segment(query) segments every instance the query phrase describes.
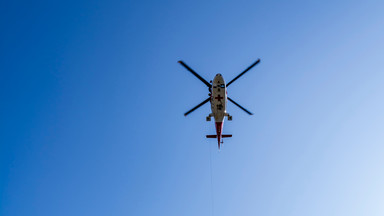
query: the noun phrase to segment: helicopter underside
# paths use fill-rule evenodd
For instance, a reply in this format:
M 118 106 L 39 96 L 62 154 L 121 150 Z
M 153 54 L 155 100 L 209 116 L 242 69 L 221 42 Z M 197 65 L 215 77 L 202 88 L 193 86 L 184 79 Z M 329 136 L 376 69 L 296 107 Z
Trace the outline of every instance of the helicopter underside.
M 226 111 L 227 100 L 228 100 L 241 109 L 250 115 L 253 114 L 237 103 L 232 99 L 227 96 L 227 87 L 236 80 L 243 75 L 253 67 L 260 62 L 260 58 L 250 66 L 229 82 L 226 84 L 221 74 L 216 74 L 213 80 L 209 83 L 197 73 L 182 61 L 178 62 L 189 71 L 197 78 L 207 86 L 209 90 L 209 97 L 185 113 L 184 112 L 184 116 L 186 116 L 208 102 L 212 103 L 211 104 L 211 113 L 207 116 L 206 120 L 211 122 L 211 117 L 215 118 L 216 135 L 207 135 L 206 138 L 217 138 L 218 142 L 218 146 L 220 150 L 221 138 L 233 137 L 230 135 L 222 134 L 223 125 L 225 116 L 226 116 L 230 122 L 233 118 Z

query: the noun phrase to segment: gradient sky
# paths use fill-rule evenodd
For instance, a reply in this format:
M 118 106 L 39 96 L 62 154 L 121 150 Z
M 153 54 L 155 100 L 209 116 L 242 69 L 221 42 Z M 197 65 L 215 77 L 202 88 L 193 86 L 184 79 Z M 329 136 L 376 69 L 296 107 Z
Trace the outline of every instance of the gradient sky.
M 384 215 L 384 101 L 384 5 L 383 1 L 244 1 L 32 1 L 17 0 L 0 2 L 0 216 L 137 215 L 218 215 L 222 216 L 243 215 L 283 216 Z M 224 133 L 233 134 L 233 138 L 227 139 L 219 153 L 216 140 L 207 140 L 204 135 L 214 133 L 214 123 L 204 121 L 211 108 L 205 105 L 185 118 L 182 114 L 207 97 L 207 87 L 176 62 L 182 59 L 208 81 L 220 72 L 228 82 L 258 58 L 262 62 L 228 88 L 228 95 L 255 114 L 251 117 L 230 103 L 227 110 L 233 117 L 233 121 L 224 123 Z

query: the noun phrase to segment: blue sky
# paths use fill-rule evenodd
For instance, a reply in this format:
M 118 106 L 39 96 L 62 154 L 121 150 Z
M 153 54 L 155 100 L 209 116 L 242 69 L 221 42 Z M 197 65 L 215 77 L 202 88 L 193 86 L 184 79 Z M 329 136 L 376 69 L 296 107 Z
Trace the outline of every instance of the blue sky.
M 384 28 L 384 4 L 380 1 L 274 1 L 53 1 L 14 1 L 0 3 L 0 97 L 2 102 L 0 116 L 0 215 L 210 215 L 384 215 L 384 190 L 382 169 L 384 150 L 383 124 L 384 120 L 383 84 Z M 220 72 L 228 82 L 258 58 L 262 62 L 229 87 L 228 95 L 255 114 L 251 117 L 230 103 L 227 110 L 233 117 L 233 121 L 224 123 L 224 133 L 233 134 L 233 138 L 227 140 L 219 153 L 216 141 L 205 139 L 205 135 L 215 133 L 213 122 L 204 122 L 210 106 L 205 105 L 186 118 L 182 114 L 207 97 L 207 88 L 176 62 L 181 59 L 208 80 Z

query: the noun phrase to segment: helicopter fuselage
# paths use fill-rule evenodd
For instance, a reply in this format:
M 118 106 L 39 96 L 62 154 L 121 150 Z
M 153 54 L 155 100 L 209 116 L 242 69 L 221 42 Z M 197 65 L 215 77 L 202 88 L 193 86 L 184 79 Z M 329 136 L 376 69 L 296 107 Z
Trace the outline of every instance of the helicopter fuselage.
M 217 74 L 214 78 L 212 82 L 212 84 L 210 96 L 211 109 L 212 113 L 207 117 L 207 120 L 210 120 L 210 117 L 214 117 L 216 130 L 216 136 L 214 135 L 207 135 L 207 138 L 217 138 L 218 142 L 218 147 L 220 148 L 221 139 L 223 138 L 222 132 L 224 121 L 225 116 L 229 116 L 230 117 L 226 111 L 227 101 L 227 91 L 225 82 L 221 74 Z M 224 135 L 224 137 L 231 137 L 231 135 Z

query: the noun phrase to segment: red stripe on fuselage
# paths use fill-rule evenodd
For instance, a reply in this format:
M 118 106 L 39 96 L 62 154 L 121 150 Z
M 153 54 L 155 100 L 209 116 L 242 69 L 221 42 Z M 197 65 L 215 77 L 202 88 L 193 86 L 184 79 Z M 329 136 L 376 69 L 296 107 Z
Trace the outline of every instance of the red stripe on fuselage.
M 218 147 L 220 150 L 220 144 L 222 136 L 222 134 L 223 122 L 216 122 L 215 124 L 216 128 L 218 143 Z

